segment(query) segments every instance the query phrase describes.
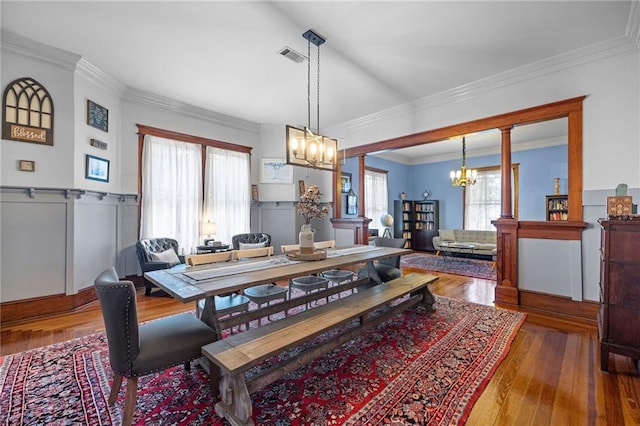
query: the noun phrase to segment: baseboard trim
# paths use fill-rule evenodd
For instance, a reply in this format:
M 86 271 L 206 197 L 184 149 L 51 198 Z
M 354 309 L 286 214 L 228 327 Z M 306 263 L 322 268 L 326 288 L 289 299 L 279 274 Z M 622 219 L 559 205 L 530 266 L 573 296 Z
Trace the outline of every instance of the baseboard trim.
M 0 320 L 3 324 L 13 322 L 32 319 L 54 315 L 69 313 L 81 308 L 88 304 L 97 300 L 97 298 L 94 287 L 90 286 L 73 295 L 58 294 L 1 303 L 0 304 Z M 143 277 L 133 276 L 123 278 L 133 282 L 136 287 L 144 286 Z
M 591 326 L 597 326 L 597 317 L 600 303 L 591 301 L 576 301 L 567 297 L 555 295 L 540 293 L 524 290 L 520 290 L 520 308 L 524 311 L 528 311 L 571 321 Z

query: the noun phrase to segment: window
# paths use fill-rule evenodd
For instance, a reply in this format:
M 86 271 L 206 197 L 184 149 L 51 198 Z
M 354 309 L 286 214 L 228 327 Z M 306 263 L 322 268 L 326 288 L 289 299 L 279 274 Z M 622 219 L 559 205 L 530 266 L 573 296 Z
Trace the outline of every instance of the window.
M 173 132 L 141 125 L 137 125 L 139 129 L 139 148 L 140 192 L 142 196 L 140 219 L 140 238 L 153 237 L 174 237 L 186 254 L 203 243 L 205 236 L 202 229 L 202 223 L 208 221 L 216 223 L 217 232 L 212 236 L 217 240 L 229 243 L 233 234 L 249 232 L 250 200 L 250 154 L 251 148 Z
M 367 168 L 365 170 L 365 216 L 372 219 L 369 226 L 370 229 L 378 229 L 382 227 L 380 220 L 381 216 L 388 213 L 388 199 L 387 176 L 387 172 L 382 170 Z
M 500 166 L 490 166 L 492 167 L 479 168 L 476 184 L 465 187 L 464 192 L 464 229 L 479 230 L 495 230 L 491 222 L 499 218 L 501 213 L 501 173 Z M 512 168 L 513 172 L 514 192 L 513 202 L 514 204 L 514 216 L 517 220 L 518 192 L 518 164 L 513 164 Z

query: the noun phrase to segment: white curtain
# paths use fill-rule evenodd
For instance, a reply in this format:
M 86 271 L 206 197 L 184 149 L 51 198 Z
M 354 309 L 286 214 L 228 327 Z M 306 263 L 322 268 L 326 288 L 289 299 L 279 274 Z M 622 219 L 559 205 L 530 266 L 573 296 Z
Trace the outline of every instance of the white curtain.
M 202 208 L 202 176 L 201 145 L 186 143 L 153 136 L 145 135 L 144 140 L 142 167 L 142 204 L 140 238 L 169 237 L 177 240 L 181 249 L 187 254 L 202 242 L 200 236 L 200 215 Z
M 204 208 L 202 222 L 210 221 L 216 223 L 217 230 L 214 239 L 227 243 L 231 243 L 231 237 L 236 234 L 250 232 L 250 158 L 248 153 L 244 153 L 211 147 L 207 147 L 206 151 Z
M 372 219 L 369 226 L 370 229 L 381 229 L 382 225 L 380 220 L 381 216 L 388 213 L 388 200 L 387 177 L 387 173 L 378 172 L 369 170 L 365 170 L 365 216 Z
M 501 174 L 500 170 L 492 170 L 490 171 L 479 171 L 476 183 L 465 188 L 465 209 L 464 228 L 472 230 L 495 230 L 490 221 L 498 219 L 501 213 Z

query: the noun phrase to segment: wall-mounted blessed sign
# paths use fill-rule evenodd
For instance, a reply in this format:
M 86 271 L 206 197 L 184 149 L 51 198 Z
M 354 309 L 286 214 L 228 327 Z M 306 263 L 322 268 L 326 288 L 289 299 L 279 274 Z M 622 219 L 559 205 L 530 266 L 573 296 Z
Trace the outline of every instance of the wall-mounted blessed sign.
M 25 77 L 13 81 L 5 88 L 3 96 L 3 109 L 2 138 L 4 139 L 48 145 L 53 145 L 54 108 L 52 100 L 47 90 L 39 83 L 30 77 Z

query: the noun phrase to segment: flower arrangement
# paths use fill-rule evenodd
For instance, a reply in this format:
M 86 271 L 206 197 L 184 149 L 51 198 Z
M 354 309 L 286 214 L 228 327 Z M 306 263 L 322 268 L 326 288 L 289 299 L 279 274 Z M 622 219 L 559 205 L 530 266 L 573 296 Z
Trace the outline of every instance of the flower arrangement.
M 321 206 L 320 199 L 321 194 L 318 185 L 310 185 L 301 196 L 300 201 L 297 206 L 297 213 L 301 215 L 304 218 L 305 224 L 310 224 L 311 219 L 320 219 L 328 215 L 329 211 L 327 206 Z

